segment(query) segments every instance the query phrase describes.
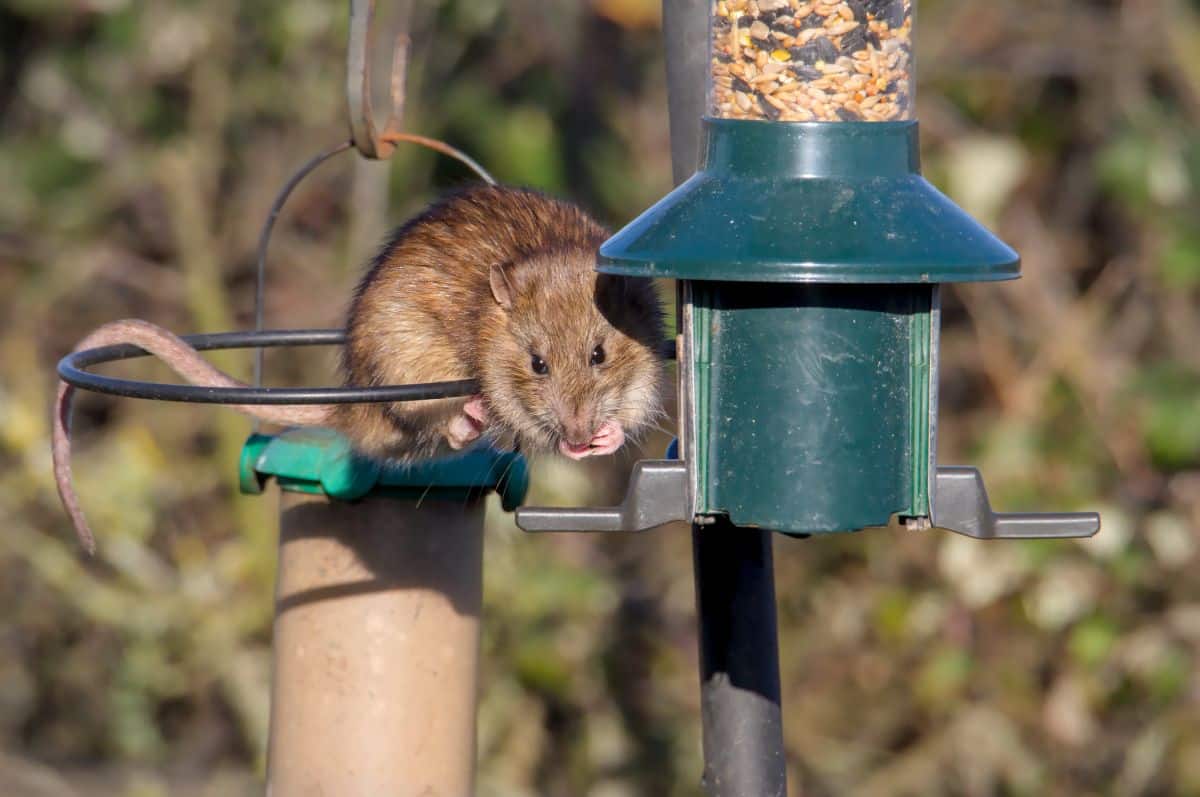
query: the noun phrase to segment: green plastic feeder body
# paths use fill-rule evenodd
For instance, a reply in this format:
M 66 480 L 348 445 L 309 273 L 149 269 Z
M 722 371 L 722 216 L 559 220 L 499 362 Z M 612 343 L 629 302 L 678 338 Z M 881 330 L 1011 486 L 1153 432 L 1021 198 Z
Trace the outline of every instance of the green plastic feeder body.
M 899 518 L 929 518 L 936 470 L 936 407 L 939 283 L 1010 279 L 1019 276 L 1019 256 L 919 176 L 916 123 L 783 123 L 706 119 L 702 166 L 693 177 L 609 240 L 601 249 L 600 272 L 682 279 L 681 428 L 694 515 L 727 515 L 734 524 L 807 535 L 883 526 Z

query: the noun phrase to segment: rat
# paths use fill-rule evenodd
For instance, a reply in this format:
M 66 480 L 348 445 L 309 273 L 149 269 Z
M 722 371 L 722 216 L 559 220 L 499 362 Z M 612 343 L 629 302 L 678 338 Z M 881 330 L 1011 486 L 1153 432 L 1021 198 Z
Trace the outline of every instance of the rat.
M 580 207 L 531 190 L 481 184 L 446 196 L 392 232 L 371 262 L 350 299 L 341 364 L 344 385 L 361 387 L 476 379 L 481 389 L 475 396 L 406 402 L 291 406 L 233 405 L 234 409 L 259 420 L 285 426 L 328 426 L 344 434 L 358 453 L 380 462 L 409 463 L 449 454 L 486 440 L 497 446 L 537 453 L 557 452 L 572 459 L 611 454 L 661 415 L 663 317 L 659 299 L 651 279 L 600 274 L 594 270 L 598 248 L 609 233 Z M 75 350 L 130 343 L 159 358 L 186 381 L 199 386 L 238 387 L 246 385 L 211 365 L 180 337 L 147 321 L 132 319 L 106 323 L 81 340 Z M 93 553 L 96 544 L 71 483 L 69 434 L 73 387 L 60 382 L 54 414 L 52 451 L 57 489 L 84 548 Z

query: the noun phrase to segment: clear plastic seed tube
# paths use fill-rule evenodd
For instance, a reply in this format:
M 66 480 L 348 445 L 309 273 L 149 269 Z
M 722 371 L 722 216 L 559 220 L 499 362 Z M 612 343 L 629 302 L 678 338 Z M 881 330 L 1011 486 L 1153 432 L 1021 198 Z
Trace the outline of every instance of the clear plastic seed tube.
M 710 78 L 708 90 L 708 113 L 717 118 L 775 121 L 895 121 L 912 119 L 914 81 L 912 47 L 914 0 L 713 0 L 710 19 Z

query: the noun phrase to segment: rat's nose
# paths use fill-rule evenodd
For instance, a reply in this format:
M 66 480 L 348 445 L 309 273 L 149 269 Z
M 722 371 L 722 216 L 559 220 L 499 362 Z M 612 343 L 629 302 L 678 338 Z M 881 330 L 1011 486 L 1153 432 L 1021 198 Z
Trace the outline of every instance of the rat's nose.
M 589 412 L 578 411 L 563 418 L 563 438 L 570 446 L 585 446 L 591 441 L 596 431 Z
M 569 424 L 564 426 L 564 438 L 567 443 L 573 446 L 583 446 L 589 443 L 593 436 L 593 433 L 590 428 L 590 424 L 584 425 Z

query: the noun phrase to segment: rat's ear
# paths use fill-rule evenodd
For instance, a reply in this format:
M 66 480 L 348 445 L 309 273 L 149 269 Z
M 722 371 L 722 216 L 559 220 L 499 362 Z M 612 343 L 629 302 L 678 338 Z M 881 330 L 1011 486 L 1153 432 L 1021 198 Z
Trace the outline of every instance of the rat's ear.
M 512 263 L 490 265 L 489 273 L 489 281 L 492 294 L 497 303 L 506 310 L 511 309 L 515 299 L 516 291 L 516 283 L 512 273 L 513 267 Z

